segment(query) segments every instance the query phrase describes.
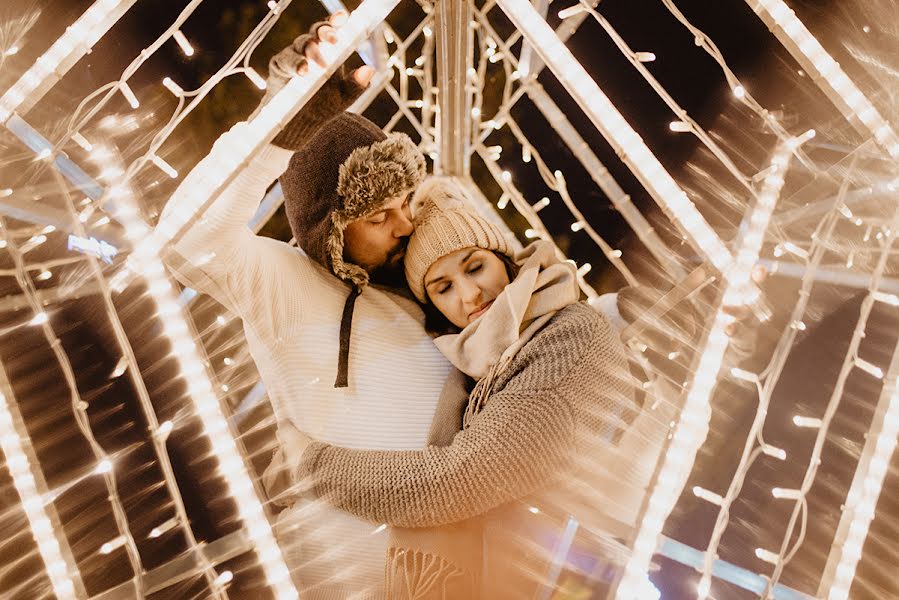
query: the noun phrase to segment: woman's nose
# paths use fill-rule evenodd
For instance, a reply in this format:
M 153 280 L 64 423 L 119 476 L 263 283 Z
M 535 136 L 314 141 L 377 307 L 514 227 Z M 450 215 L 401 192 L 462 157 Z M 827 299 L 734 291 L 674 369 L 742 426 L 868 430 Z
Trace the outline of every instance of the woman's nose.
M 460 284 L 458 284 L 460 288 L 460 295 L 464 303 L 474 307 L 476 306 L 481 296 L 481 289 L 474 283 L 469 281 L 465 281 Z

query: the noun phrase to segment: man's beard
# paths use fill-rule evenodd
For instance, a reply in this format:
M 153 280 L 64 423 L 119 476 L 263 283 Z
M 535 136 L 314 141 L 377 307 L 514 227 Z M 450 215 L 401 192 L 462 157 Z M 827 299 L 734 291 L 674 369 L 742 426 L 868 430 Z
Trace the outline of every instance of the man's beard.
M 370 280 L 377 285 L 387 286 L 397 288 L 403 288 L 407 287 L 404 269 L 403 254 L 405 252 L 408 242 L 407 238 L 401 241 L 396 247 L 389 252 L 384 263 L 380 266 L 373 269 L 370 273 Z

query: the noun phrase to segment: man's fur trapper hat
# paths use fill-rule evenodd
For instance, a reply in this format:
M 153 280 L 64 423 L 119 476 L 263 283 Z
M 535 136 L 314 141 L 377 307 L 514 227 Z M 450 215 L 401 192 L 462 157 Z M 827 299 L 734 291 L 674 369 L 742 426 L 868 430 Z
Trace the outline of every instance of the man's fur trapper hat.
M 360 288 L 368 284 L 369 275 L 363 268 L 344 260 L 344 232 L 349 223 L 380 210 L 385 201 L 399 194 L 414 190 L 426 175 L 425 158 L 413 141 L 403 133 L 385 134 L 379 127 L 364 117 L 350 113 L 342 113 L 320 128 L 304 146 L 293 155 L 287 169 L 280 179 L 285 199 L 285 210 L 293 234 L 299 246 L 313 259 L 327 268 L 338 277 Z

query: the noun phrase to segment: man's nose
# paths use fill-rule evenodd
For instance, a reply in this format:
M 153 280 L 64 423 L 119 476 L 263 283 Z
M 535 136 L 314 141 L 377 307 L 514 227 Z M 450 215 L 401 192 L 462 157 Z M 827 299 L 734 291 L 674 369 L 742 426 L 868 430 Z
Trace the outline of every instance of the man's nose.
M 411 235 L 414 229 L 411 219 L 403 212 L 401 210 L 395 221 L 393 236 L 399 238 L 407 237 Z

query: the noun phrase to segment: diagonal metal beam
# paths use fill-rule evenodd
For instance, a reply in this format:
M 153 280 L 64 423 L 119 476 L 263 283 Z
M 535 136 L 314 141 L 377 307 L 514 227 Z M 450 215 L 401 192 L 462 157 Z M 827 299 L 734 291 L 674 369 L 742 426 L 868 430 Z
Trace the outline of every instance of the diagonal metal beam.
M 847 598 L 855 572 L 883 484 L 896 445 L 899 428 L 899 394 L 896 387 L 899 370 L 899 345 L 896 345 L 875 411 L 846 501 L 843 505 L 842 515 L 820 580 L 817 597 L 832 600 L 843 600 Z
M 783 0 L 746 0 L 748 4 L 781 43 L 807 72 L 812 79 L 851 124 L 865 136 L 872 135 L 879 145 L 895 159 L 899 158 L 899 135 L 865 95 L 811 33 Z
M 6 464 L 32 531 L 40 556 L 43 561 L 55 595 L 62 600 L 84 597 L 86 592 L 75 560 L 53 502 L 12 388 L 4 367 L 0 363 L 0 443 Z
M 90 51 L 93 46 L 137 0 L 97 0 L 33 65 L 0 98 L 0 124 L 4 123 L 17 111 L 23 115 L 39 101 L 66 72 L 86 54 Z

